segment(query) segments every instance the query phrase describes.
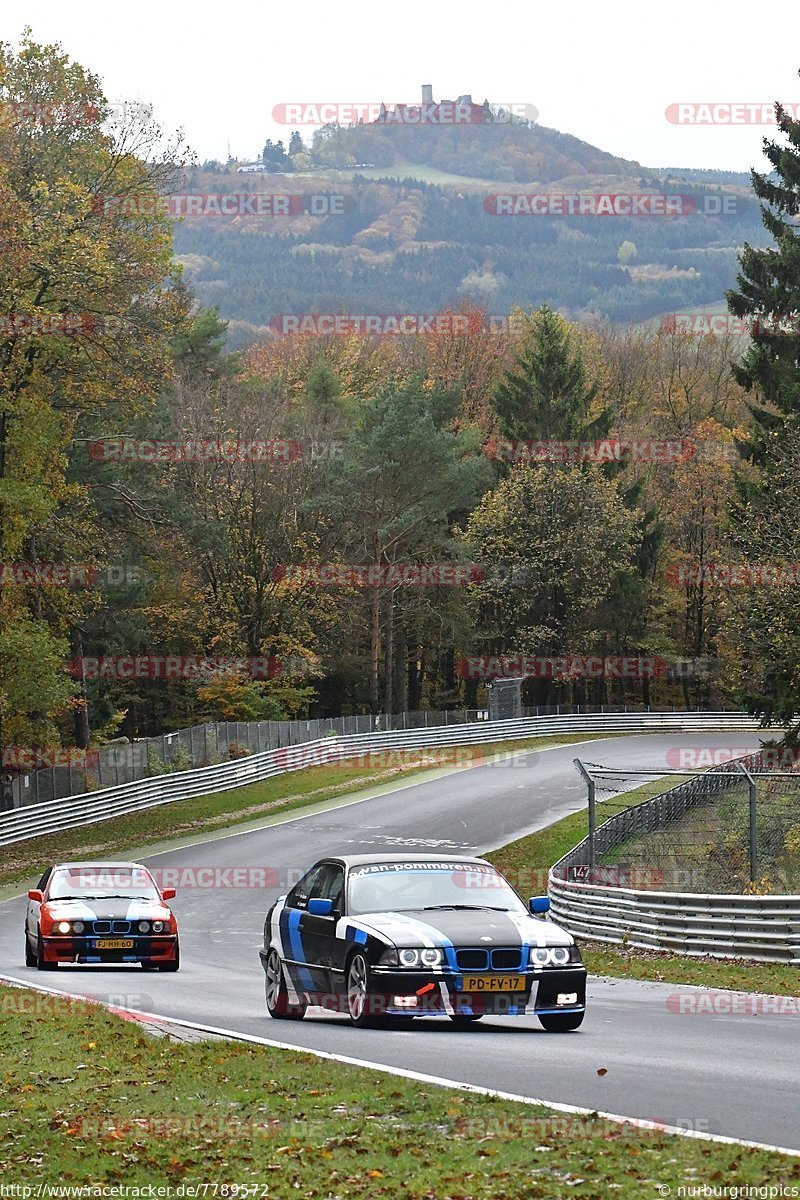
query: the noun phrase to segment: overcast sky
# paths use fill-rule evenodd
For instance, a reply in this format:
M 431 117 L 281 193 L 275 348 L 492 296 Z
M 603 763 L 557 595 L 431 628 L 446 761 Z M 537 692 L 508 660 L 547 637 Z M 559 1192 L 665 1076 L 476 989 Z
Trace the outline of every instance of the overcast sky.
M 471 92 L 473 99 L 535 105 L 542 123 L 651 167 L 680 166 L 743 170 L 764 165 L 760 143 L 771 128 L 761 125 L 687 126 L 668 122 L 665 109 L 680 102 L 800 102 L 800 7 L 790 3 L 774 10 L 742 0 L 711 4 L 612 2 L 477 4 L 330 3 L 322 0 L 288 3 L 241 1 L 229 4 L 143 0 L 121 5 L 102 0 L 36 0 L 24 15 L 11 0 L 0 8 L 0 37 L 15 44 L 26 20 L 38 41 L 59 40 L 68 53 L 104 78 L 108 99 L 152 101 L 157 119 L 170 130 L 180 126 L 200 159 L 226 157 L 228 145 L 237 158 L 256 158 L 267 136 L 288 138 L 289 130 L 272 122 L 272 108 L 285 102 L 408 102 L 418 98 L 421 83 L 431 83 L 436 100 Z

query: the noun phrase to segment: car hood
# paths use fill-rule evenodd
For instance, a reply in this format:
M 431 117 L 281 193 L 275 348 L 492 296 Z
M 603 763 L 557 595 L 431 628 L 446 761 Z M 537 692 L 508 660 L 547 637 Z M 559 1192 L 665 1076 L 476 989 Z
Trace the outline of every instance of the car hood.
M 456 948 L 513 947 L 524 945 L 571 945 L 574 940 L 570 934 L 551 922 L 521 913 L 515 913 L 478 909 L 470 910 L 436 909 L 363 914 L 356 918 L 361 925 L 368 926 L 381 936 L 388 937 L 398 948 L 431 945 L 443 946 L 452 943 Z
M 151 900 L 115 898 L 86 900 L 78 898 L 47 901 L 47 911 L 54 920 L 78 920 L 89 921 L 97 919 L 126 920 L 169 920 L 170 910 L 160 902 Z

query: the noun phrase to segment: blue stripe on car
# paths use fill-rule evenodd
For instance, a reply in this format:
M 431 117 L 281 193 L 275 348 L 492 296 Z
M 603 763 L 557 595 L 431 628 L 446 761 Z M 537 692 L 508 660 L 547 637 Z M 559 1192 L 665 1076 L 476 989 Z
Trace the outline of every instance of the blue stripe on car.
M 280 925 L 284 951 L 290 958 L 299 963 L 306 963 L 307 959 L 303 948 L 299 924 L 302 914 L 302 910 L 294 909 L 283 909 L 280 915 Z M 310 972 L 303 967 L 297 967 L 300 984 L 303 988 L 314 991 L 314 984 Z M 289 943 L 287 952 L 287 938 Z
M 360 945 L 366 944 L 367 940 L 367 933 L 363 930 L 358 929 L 352 926 L 346 926 L 346 939 Z

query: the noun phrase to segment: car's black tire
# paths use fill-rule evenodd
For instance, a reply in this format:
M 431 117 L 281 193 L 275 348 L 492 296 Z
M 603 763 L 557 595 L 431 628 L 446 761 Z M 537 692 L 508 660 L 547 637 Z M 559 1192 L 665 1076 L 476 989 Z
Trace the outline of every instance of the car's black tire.
M 37 958 L 31 949 L 29 939 L 26 930 L 25 935 L 25 965 L 28 967 L 37 967 Z
M 44 960 L 43 944 L 40 934 L 37 941 L 37 950 L 35 960 L 35 965 L 37 969 L 41 971 L 57 969 L 57 963 L 51 963 Z
M 465 1029 L 477 1022 L 482 1018 L 483 1014 L 454 1013 L 449 1015 L 452 1022 L 457 1028 Z
M 306 1003 L 294 1003 L 289 1000 L 282 964 L 277 951 L 273 948 L 269 953 L 265 967 L 265 996 L 267 1011 L 272 1019 L 301 1020 L 305 1015 L 307 1008 Z
M 352 1025 L 359 1028 L 369 1027 L 381 1023 L 376 1015 L 370 1011 L 370 968 L 365 956 L 359 951 L 350 956 L 346 969 L 346 998 L 348 1014 Z
M 582 1024 L 585 1013 L 579 1013 L 549 1014 L 543 1014 L 539 1016 L 539 1020 L 544 1029 L 549 1032 L 565 1032 L 575 1030 Z
M 175 953 L 175 957 L 173 960 L 163 963 L 156 964 L 159 971 L 164 972 L 177 972 L 180 968 L 180 948 L 179 943 L 176 942 Z

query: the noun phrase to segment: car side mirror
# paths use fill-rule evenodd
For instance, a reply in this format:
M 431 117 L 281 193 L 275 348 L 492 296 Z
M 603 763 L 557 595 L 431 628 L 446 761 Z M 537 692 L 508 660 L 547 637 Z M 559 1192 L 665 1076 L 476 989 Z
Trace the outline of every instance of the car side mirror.
M 333 912 L 333 900 L 328 898 L 313 898 L 308 900 L 307 908 L 307 912 L 312 915 L 321 916 L 330 916 Z
M 547 913 L 550 908 L 550 900 L 548 896 L 534 897 L 529 899 L 529 904 L 530 912 L 535 915 Z
M 176 898 L 176 889 L 173 887 L 165 887 L 161 893 L 162 900 L 166 901 Z
M 35 902 L 42 903 L 44 899 L 42 890 L 37 889 L 30 889 L 27 894 L 28 900 Z

